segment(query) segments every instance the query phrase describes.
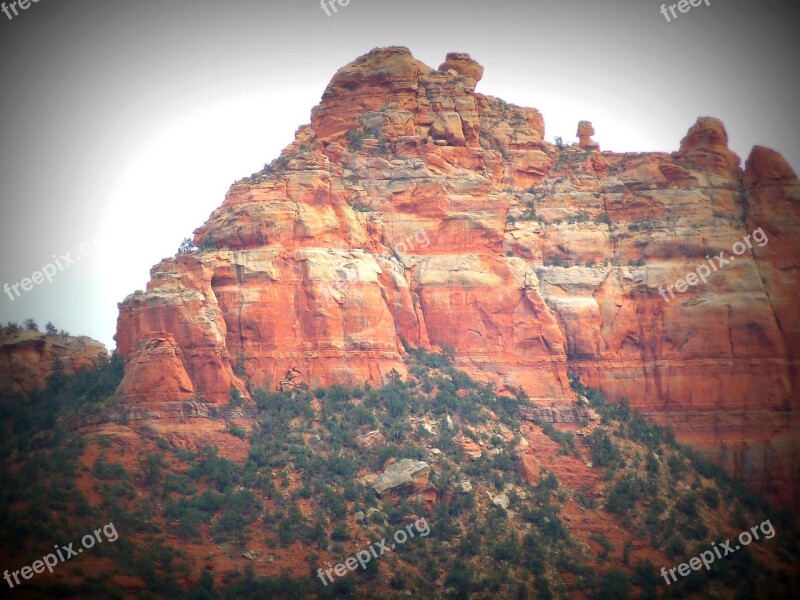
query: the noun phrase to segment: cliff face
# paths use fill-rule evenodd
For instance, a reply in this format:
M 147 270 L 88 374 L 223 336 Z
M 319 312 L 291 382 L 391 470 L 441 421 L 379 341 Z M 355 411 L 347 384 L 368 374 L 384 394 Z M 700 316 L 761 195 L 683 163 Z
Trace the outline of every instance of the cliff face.
M 755 147 L 742 170 L 719 120 L 698 118 L 675 153 L 621 154 L 600 151 L 588 122 L 578 124 L 579 145 L 559 149 L 546 142 L 540 113 L 473 92 L 484 70 L 465 54 L 450 54 L 437 71 L 421 63 L 404 48 L 384 48 L 362 56 L 336 74 L 293 143 L 266 169 L 233 185 L 223 203 L 194 235 L 200 251 L 166 259 L 152 269 L 147 291 L 130 295 L 121 305 L 116 340 L 128 364 L 119 392 L 133 402 L 173 402 L 195 397 L 224 403 L 232 387 L 247 398 L 245 382 L 268 387 L 379 381 L 393 369 L 404 372 L 403 346 L 452 346 L 458 366 L 511 392 L 521 387 L 537 404 L 571 406 L 567 371 L 616 397 L 625 396 L 652 420 L 672 424 L 681 437 L 772 494 L 790 498 L 800 466 L 794 434 L 798 429 L 800 324 L 794 300 L 800 256 L 800 182 L 785 160 L 768 149 Z
M 60 359 L 65 374 L 72 374 L 81 367 L 90 368 L 100 359 L 104 360 L 108 359 L 108 351 L 102 344 L 88 337 L 79 337 L 56 335 L 46 335 L 37 331 L 20 330 L 12 331 L 2 328 L 0 332 L 0 396 L 26 395 L 34 389 L 45 387 L 47 377 L 52 373 L 54 360 Z

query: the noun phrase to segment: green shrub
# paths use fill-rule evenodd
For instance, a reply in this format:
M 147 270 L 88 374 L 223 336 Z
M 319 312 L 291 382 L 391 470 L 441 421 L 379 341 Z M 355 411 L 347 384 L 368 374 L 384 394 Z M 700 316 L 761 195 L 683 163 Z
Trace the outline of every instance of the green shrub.
M 673 477 L 677 479 L 681 477 L 686 471 L 686 467 L 683 460 L 679 455 L 671 454 L 667 460 L 667 464 Z
M 545 266 L 568 267 L 569 265 L 565 259 L 559 256 L 558 256 L 543 260 L 543 265 Z
M 677 501 L 675 508 L 688 517 L 698 517 L 698 511 L 697 507 L 698 499 L 697 495 L 693 492 L 688 492 Z
M 594 219 L 594 223 L 599 224 L 604 224 L 610 226 L 611 222 L 610 218 L 608 214 L 604 212 L 605 213 L 601 213 Z
M 653 224 L 651 220 L 642 220 L 642 221 L 631 223 L 628 226 L 629 231 L 633 231 L 633 232 L 652 229 Z
M 593 533 L 588 537 L 592 540 L 598 543 L 605 552 L 608 553 L 613 552 L 615 548 L 614 546 L 604 533 Z
M 234 407 L 238 407 L 242 405 L 244 400 L 240 393 L 236 388 L 232 386 L 229 391 L 229 405 Z
M 352 538 L 351 537 L 348 532 L 345 524 L 337 524 L 333 529 L 330 536 L 332 540 L 337 541 L 346 541 Z
M 628 576 L 622 569 L 613 569 L 603 574 L 600 580 L 598 593 L 596 597 L 599 600 L 627 600 L 630 596 L 631 588 Z
M 632 474 L 628 473 L 614 483 L 607 495 L 606 509 L 611 512 L 620 516 L 627 514 L 634 507 L 642 492 L 642 485 Z
M 538 218 L 534 201 L 526 201 L 526 207 L 522 214 L 518 218 L 519 220 L 524 221 L 529 221 L 538 220 Z
M 612 441 L 607 432 L 598 428 L 594 430 L 590 436 L 586 438 L 587 443 L 590 449 L 590 454 L 591 460 L 594 466 L 612 466 L 617 464 L 621 457 L 621 453 L 617 445 Z
M 228 432 L 232 435 L 241 439 L 245 439 L 246 433 L 244 429 L 234 424 L 229 424 L 228 428 Z
M 703 498 L 705 502 L 708 507 L 713 509 L 718 507 L 720 503 L 720 497 L 718 492 L 715 488 L 707 487 L 702 489 Z
M 127 473 L 122 465 L 118 463 L 106 463 L 102 456 L 95 461 L 92 472 L 95 477 L 102 480 L 124 480 L 128 478 Z
M 207 233 L 202 239 L 198 248 L 201 251 L 208 251 L 217 249 L 217 243 L 213 234 L 214 233 Z
M 239 352 L 233 369 L 234 374 L 240 377 L 244 377 L 246 374 L 246 370 L 245 357 L 243 353 Z
M 665 545 L 665 554 L 669 559 L 674 559 L 686 556 L 686 545 L 682 538 L 679 535 L 675 534 L 668 539 Z
M 588 222 L 588 216 L 583 213 L 567 217 L 567 223 L 570 224 Z

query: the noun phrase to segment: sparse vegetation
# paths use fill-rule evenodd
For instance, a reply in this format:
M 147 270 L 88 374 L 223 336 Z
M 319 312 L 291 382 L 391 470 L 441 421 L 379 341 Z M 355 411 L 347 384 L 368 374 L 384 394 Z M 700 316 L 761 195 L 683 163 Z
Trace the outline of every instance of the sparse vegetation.
M 567 224 L 583 223 L 588 221 L 588 217 L 585 213 L 581 213 L 577 215 L 572 215 L 567 218 Z
M 368 205 L 357 202 L 350 202 L 350 207 L 357 212 L 367 213 L 368 212 L 373 212 L 374 208 Z
M 593 219 L 594 223 L 599 224 L 603 224 L 611 226 L 611 219 L 607 213 L 603 212 L 598 215 L 598 216 Z
M 367 139 L 379 140 L 379 148 L 385 152 L 385 142 L 382 137 L 380 127 L 375 125 L 369 126 L 363 125 L 357 128 L 351 129 L 345 132 L 345 138 L 348 148 L 354 151 L 359 151 L 363 149 L 363 141 Z
M 630 232 L 647 231 L 653 229 L 654 225 L 653 221 L 649 219 L 642 220 L 628 224 L 628 229 Z
M 525 201 L 525 209 L 522 214 L 517 217 L 517 220 L 524 221 L 530 221 L 539 220 L 536 212 L 535 201 L 531 200 Z
M 273 392 L 248 384 L 256 413 L 245 461 L 233 462 L 214 446 L 188 450 L 171 444 L 153 428 L 141 428 L 142 448 L 126 458 L 125 449 L 109 438 L 86 439 L 66 426 L 70 416 L 103 410 L 122 376 L 119 357 L 71 378 L 58 371 L 27 403 L 2 402 L 4 488 L 0 497 L 4 527 L 0 543 L 6 548 L 83 533 L 100 514 L 111 513 L 122 537 L 105 549 L 114 573 L 138 576 L 146 585 L 141 597 L 161 598 L 364 597 L 412 590 L 418 597 L 431 597 L 436 588 L 449 589 L 448 597 L 566 597 L 570 595 L 603 598 L 651 597 L 659 584 L 654 564 L 639 560 L 631 543 L 619 547 L 600 531 L 590 535 L 597 557 L 572 539 L 576 521 L 563 513 L 570 497 L 585 511 L 612 511 L 633 533 L 671 560 L 682 560 L 720 533 L 703 527 L 704 514 L 756 524 L 765 508 L 758 499 L 699 456 L 683 450 L 668 431 L 650 426 L 623 399 L 613 403 L 572 377 L 570 384 L 600 416 L 592 432 L 581 439 L 546 422 L 535 424 L 521 420 L 519 410 L 530 402 L 522 390 L 514 397 L 502 395 L 455 368 L 455 351 L 446 347 L 437 353 L 407 346 L 409 377 L 391 372 L 382 386 L 355 385 Z M 430 537 L 400 546 L 394 553 L 324 588 L 315 582 L 316 566 L 339 561 L 363 547 L 363 539 L 381 539 L 422 514 L 430 525 Z M 408 492 L 379 498 L 358 476 L 384 469 L 388 461 L 410 458 L 429 462 L 437 501 L 428 503 Z M 750 581 L 779 582 L 754 561 L 738 557 L 704 579 L 690 578 L 679 589 L 729 591 Z M 528 427 L 537 427 L 558 445 L 558 455 L 542 467 L 535 486 L 522 479 L 518 445 Z M 308 556 L 309 576 L 260 577 L 242 555 L 255 543 L 273 555 L 290 552 Z M 218 544 L 218 551 L 241 563 L 240 569 L 211 575 L 179 551 L 180 546 Z M 590 487 L 569 489 L 575 462 L 566 471 L 566 486 L 554 469 L 577 458 L 603 470 L 601 497 Z M 87 580 L 71 589 L 100 597 L 124 597 L 109 581 Z M 73 481 L 82 472 L 90 476 L 101 505 L 91 506 Z M 84 468 L 80 457 L 89 444 L 97 444 L 99 456 Z M 229 407 L 218 407 L 222 415 L 246 402 L 232 387 Z M 480 446 L 481 456 L 472 460 L 464 452 L 463 439 Z M 785 544 L 793 540 L 791 523 L 775 516 L 773 523 L 787 532 Z M 365 435 L 378 430 L 385 441 L 372 447 L 365 445 Z M 509 512 L 491 503 L 488 494 L 508 497 Z M 227 421 L 226 432 L 247 440 L 245 429 Z M 178 537 L 179 545 L 162 537 L 164 530 Z M 703 483 L 686 491 L 683 484 L 697 479 Z M 25 468 L 13 471 L 7 467 L 12 459 Z M 42 584 L 43 595 L 52 595 L 56 588 Z M 462 481 L 471 481 L 471 492 L 461 491 Z
M 212 233 L 207 233 L 202 237 L 198 250 L 202 252 L 216 250 L 218 247 L 215 237 Z
M 189 254 L 193 254 L 199 251 L 199 250 L 194 244 L 191 238 L 188 237 L 183 239 L 181 243 L 177 252 L 176 256 L 179 256 Z
M 559 256 L 555 256 L 550 258 L 543 260 L 543 265 L 545 266 L 568 267 L 573 265 L 568 263 L 565 259 Z

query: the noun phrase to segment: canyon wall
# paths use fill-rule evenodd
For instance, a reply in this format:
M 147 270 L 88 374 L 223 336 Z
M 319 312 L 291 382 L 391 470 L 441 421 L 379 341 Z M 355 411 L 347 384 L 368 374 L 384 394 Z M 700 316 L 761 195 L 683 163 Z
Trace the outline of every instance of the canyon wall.
M 221 404 L 233 393 L 248 398 L 247 383 L 272 389 L 301 384 L 379 383 L 394 369 L 403 374 L 405 347 L 451 347 L 458 366 L 510 393 L 523 389 L 537 405 L 572 407 L 568 372 L 618 398 L 623 396 L 652 420 L 675 427 L 677 435 L 766 492 L 791 503 L 800 467 L 795 434 L 798 430 L 800 323 L 795 305 L 800 261 L 800 181 L 778 153 L 756 146 L 744 165 L 729 148 L 724 125 L 714 118 L 699 118 L 672 153 L 617 153 L 600 150 L 589 122 L 579 122 L 575 146 L 546 143 L 541 113 L 474 92 L 484 70 L 466 54 L 451 53 L 437 70 L 424 65 L 402 47 L 376 49 L 336 72 L 310 119 L 278 159 L 232 186 L 222 204 L 193 236 L 197 248 L 164 260 L 152 269 L 148 287 L 121 302 L 116 338 L 119 352 L 126 358 L 126 375 L 118 391 L 132 403 L 169 403 L 199 398 Z

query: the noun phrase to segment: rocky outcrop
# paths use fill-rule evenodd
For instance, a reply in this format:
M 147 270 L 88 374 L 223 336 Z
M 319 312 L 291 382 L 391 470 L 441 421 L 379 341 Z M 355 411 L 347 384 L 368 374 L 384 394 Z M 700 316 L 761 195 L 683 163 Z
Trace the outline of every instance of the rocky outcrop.
M 117 392 L 131 402 L 141 401 L 160 402 L 179 402 L 194 397 L 195 388 L 186 370 L 183 360 L 183 354 L 171 334 L 161 332 L 145 335 L 139 343 L 139 347 L 128 356 L 124 377 Z
M 502 494 L 494 495 L 487 491 L 487 496 L 488 496 L 492 504 L 504 510 L 508 509 L 510 505 L 510 499 L 506 494 Z
M 591 419 L 596 419 L 597 415 L 593 410 L 585 406 L 559 407 L 523 406 L 518 411 L 518 416 L 522 419 L 535 422 L 582 424 L 588 424 Z
M 474 90 L 475 86 L 483 77 L 484 69 L 481 65 L 471 58 L 469 54 L 465 53 L 452 52 L 447 54 L 446 59 L 438 68 L 439 72 L 446 72 L 452 70 L 468 79 L 472 85 L 467 88 L 471 91 Z
M 478 460 L 483 455 L 481 447 L 469 438 L 458 438 L 455 442 L 462 450 L 465 457 L 472 461 Z
M 520 474 L 525 481 L 531 485 L 537 485 L 541 478 L 541 465 L 540 463 L 531 452 L 522 451 L 518 455 L 518 459 L 520 470 Z
M 373 450 L 384 446 L 386 440 L 384 435 L 378 430 L 373 430 L 359 436 L 357 440 L 358 445 L 363 448 L 369 450 Z
M 576 135 L 579 139 L 579 143 L 578 144 L 579 148 L 592 150 L 599 149 L 599 144 L 590 138 L 596 134 L 591 122 L 587 121 L 579 121 L 578 127 Z
M 422 492 L 428 488 L 428 477 L 430 473 L 430 468 L 428 464 L 422 461 L 416 461 L 412 459 L 402 459 L 386 467 L 385 471 L 374 479 L 371 484 L 376 493 L 380 495 L 402 491 Z
M 46 335 L 37 331 L 0 329 L 0 396 L 26 395 L 35 389 L 45 387 L 47 378 L 52 373 L 54 364 L 60 362 L 63 372 L 68 375 L 74 374 L 79 368 L 90 368 L 100 361 L 108 360 L 108 352 L 103 344 L 85 336 L 76 337 L 65 335 Z
M 454 348 L 457 366 L 512 393 L 524 390 L 534 403 L 554 409 L 553 421 L 574 410 L 567 371 L 616 398 L 625 396 L 652 420 L 674 425 L 678 435 L 769 493 L 791 498 L 800 470 L 800 454 L 792 438 L 798 424 L 798 315 L 791 302 L 798 286 L 800 197 L 796 175 L 777 153 L 755 147 L 743 171 L 719 119 L 698 118 L 674 153 L 601 153 L 589 122 L 579 123 L 579 144 L 559 149 L 545 141 L 541 113 L 474 92 L 483 70 L 468 54 L 450 54 L 437 71 L 416 60 L 405 47 L 375 49 L 338 71 L 292 144 L 265 169 L 233 185 L 223 203 L 195 233 L 194 243 L 203 250 L 166 259 L 153 268 L 147 290 L 128 297 L 120 306 L 117 347 L 144 383 L 123 382 L 122 394 L 176 399 L 192 393 L 211 402 L 227 402 L 231 388 L 247 398 L 245 383 L 273 388 L 382 381 L 393 370 L 404 375 L 404 344 L 428 349 L 444 345 Z M 700 282 L 675 288 L 676 282 L 751 235 L 744 252 Z M 769 239 L 767 244 L 752 243 L 757 228 Z M 153 335 L 165 337 L 164 343 L 146 345 Z

